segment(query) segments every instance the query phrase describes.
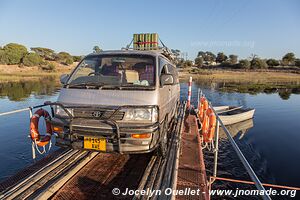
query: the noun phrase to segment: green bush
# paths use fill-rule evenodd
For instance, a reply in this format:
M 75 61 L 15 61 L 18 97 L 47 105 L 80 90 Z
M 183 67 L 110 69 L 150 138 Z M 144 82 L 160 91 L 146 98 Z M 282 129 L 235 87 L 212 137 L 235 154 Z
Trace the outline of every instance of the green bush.
M 55 54 L 54 50 L 48 48 L 38 47 L 34 47 L 30 49 L 46 60 L 49 60 L 54 61 L 55 59 Z
M 251 68 L 254 69 L 267 69 L 268 67 L 267 63 L 263 60 L 259 58 L 253 58 L 251 61 Z
M 9 62 L 8 57 L 5 52 L 4 50 L 0 50 L 0 64 L 8 64 Z
M 219 65 L 222 67 L 227 68 L 231 68 L 232 66 L 230 62 L 228 61 L 224 61 Z
M 240 68 L 245 69 L 249 69 L 251 65 L 250 61 L 246 60 L 247 59 L 243 59 L 239 61 L 238 66 Z
M 44 71 L 55 71 L 55 65 L 52 63 L 46 62 L 44 63 L 39 67 Z
M 71 56 L 73 57 L 73 61 L 76 62 L 80 62 L 82 58 L 82 56 Z
M 8 63 L 6 64 L 19 64 L 21 63 L 21 59 L 27 54 L 27 48 L 24 46 L 19 44 L 13 43 L 9 43 L 3 47 L 3 49 L 8 59 Z
M 43 60 L 38 54 L 34 53 L 30 53 L 26 55 L 25 56 L 22 61 L 22 63 L 26 66 L 36 66 L 42 64 Z
M 279 64 L 280 64 L 278 60 L 272 59 L 269 59 L 265 62 L 269 65 L 268 66 L 274 67 L 272 66 L 279 66 Z
M 60 52 L 56 55 L 56 59 L 55 60 L 63 64 L 68 65 L 72 64 L 73 62 L 73 58 L 69 53 L 65 52 Z
M 181 66 L 183 68 L 187 68 L 192 67 L 193 63 L 191 62 L 193 61 L 187 60 L 183 62 Z

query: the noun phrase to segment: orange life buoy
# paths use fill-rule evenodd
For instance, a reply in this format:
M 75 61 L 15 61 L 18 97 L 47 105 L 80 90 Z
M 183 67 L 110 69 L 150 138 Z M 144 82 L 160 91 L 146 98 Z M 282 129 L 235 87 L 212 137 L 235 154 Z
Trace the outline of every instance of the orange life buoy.
M 203 138 L 203 140 L 206 140 L 208 130 L 209 126 L 209 119 L 207 115 L 204 115 L 203 118 L 201 130 Z
M 199 112 L 200 121 L 203 122 L 203 121 L 205 117 L 206 110 L 208 109 L 208 102 L 206 98 L 205 97 L 201 97 L 201 102 Z
M 212 109 L 210 108 L 208 108 L 206 112 L 206 116 L 208 120 L 208 126 L 207 130 L 205 134 L 203 134 L 204 136 L 204 142 L 212 142 L 212 141 L 214 137 L 215 130 L 216 124 L 216 117 Z
M 35 141 L 37 145 L 42 147 L 48 144 L 51 139 L 52 133 L 52 129 L 49 118 L 51 118 L 50 117 L 49 113 L 45 110 L 41 108 L 42 109 L 37 110 L 31 118 L 30 123 L 30 136 L 33 141 Z M 46 134 L 44 135 L 40 135 L 38 128 L 39 121 L 40 117 L 44 117 L 46 124 Z

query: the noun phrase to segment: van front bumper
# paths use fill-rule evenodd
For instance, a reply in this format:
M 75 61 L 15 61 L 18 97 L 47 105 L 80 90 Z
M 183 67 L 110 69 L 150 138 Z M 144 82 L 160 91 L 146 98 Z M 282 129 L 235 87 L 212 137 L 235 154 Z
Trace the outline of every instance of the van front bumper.
M 60 133 L 56 133 L 57 136 L 56 141 L 56 146 L 66 147 L 70 147 L 74 149 L 86 149 L 84 146 L 84 137 L 99 138 L 104 138 L 106 141 L 106 148 L 105 152 L 132 153 L 130 154 L 139 153 L 145 153 L 153 151 L 157 147 L 160 136 L 159 137 L 160 129 L 160 123 L 148 124 L 126 124 L 122 123 L 118 124 L 115 122 L 111 122 L 87 119 L 86 120 L 80 119 L 71 121 L 72 125 L 71 127 L 69 122 L 61 119 L 55 118 L 51 120 L 52 126 L 59 126 L 64 127 L 64 131 Z M 150 134 L 150 138 L 132 138 L 132 134 Z

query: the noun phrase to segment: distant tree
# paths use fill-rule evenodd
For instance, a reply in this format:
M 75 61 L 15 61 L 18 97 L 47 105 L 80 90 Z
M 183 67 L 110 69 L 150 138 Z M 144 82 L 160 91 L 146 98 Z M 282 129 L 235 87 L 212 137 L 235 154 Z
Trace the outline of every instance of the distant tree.
M 1 49 L 0 52 L 0 64 L 8 64 L 9 62 L 8 57 L 3 49 Z
M 238 60 L 238 56 L 236 55 L 231 54 L 230 56 L 229 54 L 229 60 L 230 64 L 234 65 L 237 64 Z
M 176 64 L 176 67 L 182 67 L 184 62 L 184 59 L 182 58 L 178 58 L 178 60 Z
M 245 59 L 243 59 L 239 61 L 238 66 L 239 68 L 246 69 L 250 69 L 251 64 L 249 60 Z
M 216 60 L 217 63 L 221 63 L 227 60 L 228 58 L 223 52 L 219 52 L 217 55 Z
M 98 46 L 94 46 L 93 48 L 93 52 L 96 53 L 98 53 L 102 51 L 102 49 Z
M 289 53 L 287 53 L 287 54 L 283 56 L 282 61 L 284 64 L 289 65 L 293 65 L 295 60 L 295 54 L 291 52 Z
M 265 62 L 269 65 L 268 66 L 272 67 L 281 65 L 280 64 L 280 62 L 278 60 L 274 59 L 270 58 L 272 59 L 269 59 Z
M 199 51 L 197 55 L 197 57 L 204 57 L 205 53 L 204 51 Z
M 268 67 L 267 63 L 263 60 L 259 58 L 255 57 L 257 58 L 252 59 L 251 62 L 251 68 L 254 69 L 264 69 L 268 68 Z
M 295 66 L 300 67 L 300 59 L 295 59 Z
M 191 60 L 186 60 L 182 63 L 181 67 L 186 68 L 192 67 L 193 64 Z
M 19 44 L 13 43 L 9 43 L 3 47 L 3 49 L 7 57 L 8 61 L 7 65 L 8 64 L 19 64 L 21 63 L 21 59 L 27 54 L 27 48 L 24 46 Z
M 55 60 L 63 64 L 68 65 L 72 64 L 73 62 L 73 58 L 69 53 L 65 52 L 60 52 L 56 55 L 56 59 Z
M 180 50 L 176 49 L 171 49 L 171 52 L 177 57 L 181 56 L 180 55 Z
M 22 63 L 26 66 L 37 66 L 43 63 L 43 61 L 42 56 L 41 58 L 38 54 L 34 53 L 30 53 L 26 54 L 22 60 Z
M 51 61 L 55 60 L 55 55 L 56 57 L 54 50 L 48 48 L 38 47 L 34 47 L 30 49 L 46 60 L 53 60 Z
M 199 50 L 197 58 L 198 57 L 202 57 L 204 61 L 208 63 L 208 64 L 215 61 L 216 59 L 216 55 L 211 52 L 207 51 L 206 52 L 200 51 Z
M 175 57 L 175 61 L 174 61 L 176 65 L 180 63 L 180 57 L 181 51 L 177 49 L 171 49 L 171 51 Z
M 84 57 L 82 56 L 71 56 L 73 57 L 73 61 L 76 62 L 82 61 L 80 60 Z
M 203 58 L 201 57 L 197 57 L 195 60 L 195 65 L 198 67 L 202 67 L 203 65 Z

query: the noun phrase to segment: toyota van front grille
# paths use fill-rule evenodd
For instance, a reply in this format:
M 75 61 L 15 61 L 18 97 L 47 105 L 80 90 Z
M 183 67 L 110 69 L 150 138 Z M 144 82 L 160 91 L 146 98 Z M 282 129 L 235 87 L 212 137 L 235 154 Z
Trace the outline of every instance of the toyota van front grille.
M 101 120 L 110 119 L 117 121 L 123 119 L 125 112 L 120 111 L 103 109 L 99 109 L 79 108 L 74 108 L 73 113 L 73 117 L 78 118 L 82 118 L 97 119 Z

